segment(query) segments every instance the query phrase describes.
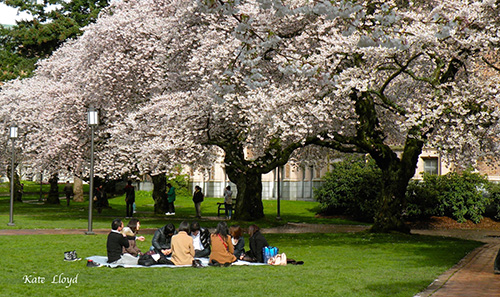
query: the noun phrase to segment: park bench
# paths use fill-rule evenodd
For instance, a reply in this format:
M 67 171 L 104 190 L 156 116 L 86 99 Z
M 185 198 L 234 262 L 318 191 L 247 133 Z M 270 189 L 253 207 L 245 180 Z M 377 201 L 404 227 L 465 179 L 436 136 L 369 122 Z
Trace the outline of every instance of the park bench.
M 221 214 L 225 214 L 225 203 L 223 202 L 218 202 L 217 204 L 218 214 L 218 218 Z M 236 199 L 234 197 L 232 200 L 232 210 L 234 211 L 236 203 Z

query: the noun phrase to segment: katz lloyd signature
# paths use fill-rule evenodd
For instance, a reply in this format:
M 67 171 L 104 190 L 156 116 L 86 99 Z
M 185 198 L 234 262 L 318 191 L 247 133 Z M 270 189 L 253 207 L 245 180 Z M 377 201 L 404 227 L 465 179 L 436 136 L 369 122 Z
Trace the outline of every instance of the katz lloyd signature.
M 56 284 L 63 285 L 66 287 L 64 288 L 68 288 L 73 284 L 78 284 L 78 280 L 79 272 L 75 277 L 66 276 L 62 273 L 55 275 L 52 277 L 51 284 Z M 47 279 L 45 277 L 39 276 L 28 275 L 24 275 L 23 280 L 25 284 L 42 284 L 49 283 Z

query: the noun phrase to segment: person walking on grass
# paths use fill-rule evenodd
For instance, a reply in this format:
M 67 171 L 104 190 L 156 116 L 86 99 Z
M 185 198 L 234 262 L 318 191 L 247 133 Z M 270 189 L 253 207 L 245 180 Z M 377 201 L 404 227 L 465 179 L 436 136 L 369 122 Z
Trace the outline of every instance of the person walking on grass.
M 196 214 L 196 218 L 201 218 L 201 204 L 204 200 L 204 195 L 201 191 L 201 187 L 197 186 L 195 186 L 195 191 L 193 194 L 193 200 L 195 207 Z
M 167 183 L 167 186 L 168 190 L 166 194 L 167 195 L 168 207 L 168 212 L 165 214 L 168 215 L 175 215 L 175 211 L 174 202 L 176 198 L 175 189 L 170 183 Z

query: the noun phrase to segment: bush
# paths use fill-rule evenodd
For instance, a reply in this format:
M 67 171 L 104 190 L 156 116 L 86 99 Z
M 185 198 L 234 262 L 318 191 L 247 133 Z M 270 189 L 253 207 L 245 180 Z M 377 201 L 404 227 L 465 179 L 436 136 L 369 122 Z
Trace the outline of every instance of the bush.
M 496 182 L 490 182 L 488 187 L 487 190 L 487 194 L 489 198 L 490 202 L 486 209 L 486 215 L 497 220 L 500 220 L 500 183 Z
M 167 176 L 167 183 L 171 183 L 174 188 L 175 188 L 176 194 L 178 196 L 189 196 L 191 195 L 189 189 L 189 176 L 180 174 L 179 175 Z
M 412 181 L 408 187 L 406 198 L 407 198 L 407 217 L 411 219 L 423 218 L 427 218 L 431 216 L 448 216 L 460 222 L 465 222 L 468 218 L 477 224 L 481 219 L 491 201 L 490 196 L 485 194 L 490 185 L 486 177 L 469 171 L 466 171 L 461 174 L 453 172 L 442 176 L 430 175 L 424 175 L 423 181 Z
M 333 169 L 324 176 L 325 182 L 320 188 L 314 190 L 315 199 L 320 203 L 320 213 L 324 215 L 346 215 L 358 220 L 372 222 L 375 212 L 377 197 L 381 189 L 381 172 L 371 158 L 368 160 L 362 157 L 349 157 L 342 161 L 332 164 Z

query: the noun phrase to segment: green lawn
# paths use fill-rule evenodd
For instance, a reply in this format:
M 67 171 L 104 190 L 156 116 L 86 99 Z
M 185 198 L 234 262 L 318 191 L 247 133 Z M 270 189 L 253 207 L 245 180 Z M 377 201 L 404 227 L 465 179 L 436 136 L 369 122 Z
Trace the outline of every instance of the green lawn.
M 79 229 L 88 227 L 88 202 L 79 203 L 71 202 L 67 208 L 65 199 L 61 200 L 61 205 L 49 205 L 38 202 L 39 194 L 23 195 L 23 203 L 14 202 L 14 227 L 8 227 L 10 198 L 6 196 L 0 196 L 0 228 L 13 229 L 29 229 L 40 228 L 45 229 L 62 228 Z M 333 219 L 315 218 L 318 202 L 296 201 L 281 201 L 280 210 L 281 221 L 276 220 L 277 210 L 277 202 L 264 200 L 264 206 L 265 218 L 254 222 L 262 227 L 269 227 L 282 225 L 288 222 L 301 222 L 321 224 L 359 224 L 361 223 L 340 219 Z M 193 220 L 195 215 L 194 206 L 190 196 L 178 196 L 175 203 L 176 211 L 176 217 L 168 217 L 162 214 L 153 214 L 153 208 L 154 202 L 151 196 L 151 192 L 143 191 L 136 191 L 137 216 L 141 221 L 143 228 L 157 228 L 164 225 L 168 222 L 179 222 L 184 219 Z M 109 199 L 110 209 L 104 209 L 100 215 L 95 209 L 93 212 L 93 228 L 109 228 L 112 219 L 125 217 L 125 206 L 124 195 Z M 217 217 L 217 202 L 223 202 L 223 198 L 215 198 L 207 197 L 202 204 L 202 216 Z M 218 221 L 202 219 L 202 225 L 208 227 L 215 227 Z M 8 184 L 0 184 L 0 192 L 8 188 Z M 231 222 L 247 226 L 248 222 Z M 40 185 L 31 185 L 32 189 Z
M 55 235 L 1 236 L 0 245 L 1 252 L 0 265 L 4 274 L 0 281 L 0 296 L 219 296 L 223 294 L 234 296 L 413 296 L 424 289 L 441 274 L 482 243 L 449 238 L 398 234 L 372 234 L 364 232 L 353 234 L 318 234 L 314 233 L 294 234 L 266 234 L 269 244 L 276 246 L 290 258 L 305 261 L 303 266 L 271 267 L 273 266 L 185 268 L 141 268 L 133 269 L 87 268 L 85 259 L 79 262 L 63 262 L 63 251 L 76 250 L 79 257 L 85 258 L 94 255 L 106 255 L 106 235 Z M 14 203 L 14 221 L 17 226 L 6 226 L 9 219 L 9 196 L 0 196 L 0 229 L 78 228 L 87 229 L 88 203 L 73 203 L 68 208 L 63 199 L 60 205 L 38 204 L 38 195 L 24 197 L 25 203 Z M 261 228 L 281 225 L 287 222 L 302 222 L 322 224 L 360 224 L 350 220 L 315 218 L 316 202 L 281 201 L 281 221 L 276 221 L 276 201 L 264 201 L 266 217 L 256 222 Z M 177 226 L 181 220 L 194 220 L 194 208 L 190 197 L 179 196 L 176 202 L 176 218 L 153 214 L 153 202 L 150 192 L 138 191 L 137 196 L 137 215 L 141 220 L 142 228 L 157 228 L 171 221 Z M 111 209 L 105 209 L 101 215 L 94 212 L 94 229 L 102 228 L 109 229 L 112 219 L 125 217 L 125 205 L 123 195 L 109 200 Z M 222 202 L 221 198 L 206 198 L 202 205 L 202 216 L 216 217 L 217 212 L 216 202 Z M 149 249 L 152 234 L 145 234 L 147 240 L 137 244 L 144 251 Z M 215 227 L 218 221 L 206 218 L 201 220 L 202 226 Z M 247 226 L 250 222 L 231 222 Z M 69 278 L 74 282 L 68 287 Z
M 440 274 L 481 243 L 455 239 L 413 235 L 398 235 L 358 233 L 354 234 L 265 234 L 270 244 L 277 246 L 291 258 L 306 262 L 301 266 L 274 266 L 186 268 L 86 268 L 84 260 L 77 262 L 63 262 L 63 251 L 74 250 L 83 258 L 93 255 L 106 255 L 105 244 L 107 235 L 47 235 L 25 236 L 1 236 L 0 250 L 7 252 L 0 259 L 0 266 L 4 272 L 0 282 L 0 296 L 220 296 L 222 291 L 234 296 L 411 296 L 423 290 Z M 78 281 L 66 289 L 67 283 L 58 283 L 61 275 Z M 141 250 L 147 250 L 152 235 L 147 235 L 147 241 L 138 243 Z M 46 283 L 30 283 L 43 277 Z

